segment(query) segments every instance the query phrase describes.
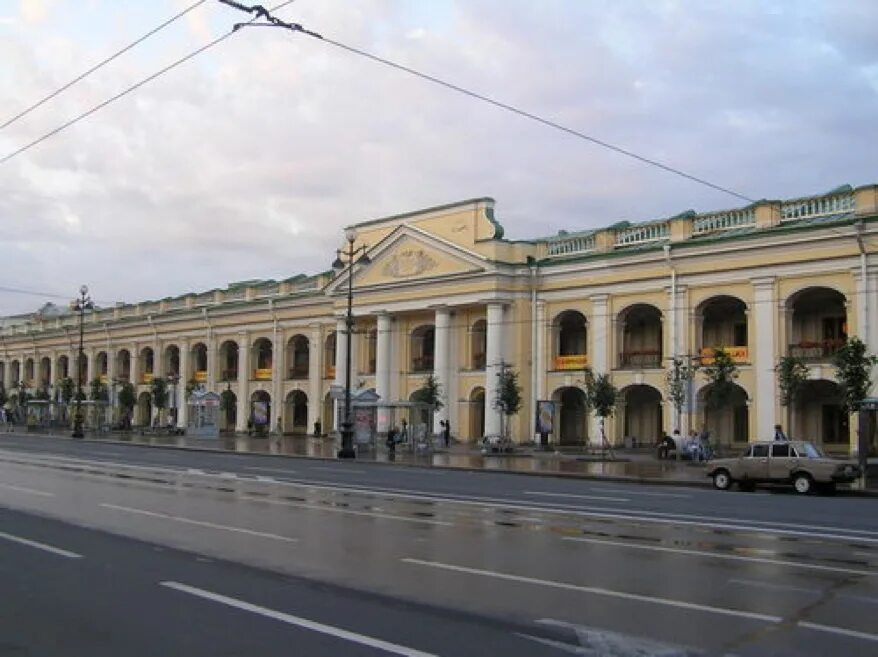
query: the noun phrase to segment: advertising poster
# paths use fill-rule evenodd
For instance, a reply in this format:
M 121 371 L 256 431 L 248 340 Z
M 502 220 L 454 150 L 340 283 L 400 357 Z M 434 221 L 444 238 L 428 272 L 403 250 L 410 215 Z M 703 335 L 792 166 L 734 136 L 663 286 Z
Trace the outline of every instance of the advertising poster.
M 555 407 L 555 403 L 550 400 L 537 401 L 536 428 L 536 433 L 543 434 L 551 434 L 553 431 L 553 422 Z
M 263 426 L 268 424 L 268 402 L 261 401 L 253 402 L 253 421 L 256 426 Z

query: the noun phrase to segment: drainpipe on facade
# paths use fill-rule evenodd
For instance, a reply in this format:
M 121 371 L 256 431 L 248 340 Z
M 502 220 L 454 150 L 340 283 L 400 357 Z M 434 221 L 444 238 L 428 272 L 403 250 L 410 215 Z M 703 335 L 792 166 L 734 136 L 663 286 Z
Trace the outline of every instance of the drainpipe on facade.
M 538 352 L 538 332 L 542 328 L 538 326 L 537 309 L 537 281 L 538 265 L 534 259 L 528 257 L 530 268 L 531 300 L 531 392 L 530 396 L 531 410 L 531 431 L 532 437 L 536 437 L 537 415 L 537 401 L 536 397 L 538 385 L 537 384 L 540 373 L 536 370 L 539 360 L 537 356 Z
M 677 288 L 676 277 L 677 273 L 672 261 L 671 245 L 666 243 L 663 247 L 666 264 L 670 271 L 670 339 L 672 362 L 672 367 L 678 356 L 677 325 Z M 675 414 L 674 421 L 675 428 L 680 430 L 681 442 L 675 449 L 677 461 L 681 459 L 682 446 L 682 437 L 684 434 L 682 423 L 682 412 L 677 411 L 676 407 L 672 403 L 672 412 Z
M 863 334 L 862 339 L 868 346 L 869 340 L 869 309 L 868 296 L 867 273 L 867 254 L 864 239 L 864 224 L 861 220 L 855 224 L 856 232 L 855 236 L 860 254 L 860 272 L 863 294 L 861 306 L 863 315 Z

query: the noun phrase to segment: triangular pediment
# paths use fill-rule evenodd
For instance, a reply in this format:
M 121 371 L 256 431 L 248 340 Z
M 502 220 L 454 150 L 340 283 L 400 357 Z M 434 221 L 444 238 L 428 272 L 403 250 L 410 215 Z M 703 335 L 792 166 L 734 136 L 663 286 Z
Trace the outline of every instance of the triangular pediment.
M 484 257 L 415 227 L 406 225 L 398 228 L 369 250 L 370 264 L 354 271 L 354 284 L 359 288 L 395 284 L 432 279 L 439 279 L 481 272 L 489 267 Z M 333 286 L 341 284 L 343 280 L 336 280 Z

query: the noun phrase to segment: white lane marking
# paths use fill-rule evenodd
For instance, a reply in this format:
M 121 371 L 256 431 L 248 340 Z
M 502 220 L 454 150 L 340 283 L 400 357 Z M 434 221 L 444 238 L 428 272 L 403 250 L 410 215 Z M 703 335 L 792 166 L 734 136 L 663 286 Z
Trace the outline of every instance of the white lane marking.
M 59 548 L 43 543 L 35 541 L 3 532 L 0 532 L 0 539 L 6 540 L 24 545 L 48 552 L 56 555 L 71 558 L 82 558 L 81 554 Z
M 321 466 L 312 466 L 308 468 L 312 470 L 341 473 L 349 473 L 364 474 L 367 472 L 365 470 L 343 467 Z
M 38 490 L 26 487 L 0 483 L 0 488 L 46 497 L 53 497 L 56 495 L 54 493 Z
M 878 641 L 878 635 L 849 629 L 803 621 L 798 621 L 797 626 L 817 631 L 825 632 L 870 641 Z
M 821 592 L 817 589 L 813 589 L 779 584 L 775 584 L 744 579 L 729 579 L 727 583 L 736 585 L 771 590 L 790 591 L 800 593 L 818 594 Z
M 372 648 L 388 653 L 405 657 L 435 657 L 435 655 L 404 646 L 303 618 L 257 605 L 234 598 L 173 581 L 162 581 L 160 585 L 188 594 L 266 617 L 308 630 Z
M 297 470 L 278 468 L 266 467 L 248 466 L 244 466 L 243 469 L 245 470 L 257 472 L 264 472 L 286 474 L 296 474 Z
M 636 496 L 650 496 L 657 497 L 680 498 L 692 498 L 692 494 L 657 492 L 648 492 L 634 491 L 623 489 L 613 488 L 595 487 L 595 488 L 588 489 L 597 492 L 620 493 Z
M 445 521 L 433 520 L 426 518 L 416 518 L 376 512 L 364 511 L 328 506 L 279 500 L 274 500 L 258 496 L 243 494 L 241 498 L 256 502 L 314 510 L 339 513 L 352 515 L 372 517 L 416 523 L 422 523 L 445 526 L 451 526 L 453 523 Z
M 101 507 L 129 513 L 170 520 L 183 523 L 250 535 L 259 537 L 288 542 L 297 542 L 298 539 L 255 530 L 219 524 L 151 511 L 122 506 L 106 503 L 100 503 Z
M 540 491 L 523 491 L 523 494 L 527 495 L 536 496 L 557 497 L 596 500 L 624 502 L 631 502 L 629 498 L 603 496 L 576 494 L 560 493 L 556 493 Z
M 871 571 L 784 560 L 763 558 L 732 554 L 716 553 L 697 550 L 650 545 L 641 545 L 625 542 L 581 537 L 563 536 L 562 540 L 627 548 L 685 555 L 708 558 L 722 559 L 784 566 L 789 567 L 857 575 L 874 576 L 878 575 L 878 571 Z
M 579 585 L 552 580 L 544 580 L 536 578 L 424 560 L 413 558 L 402 558 L 401 561 L 411 564 L 488 577 L 516 582 L 593 594 L 672 607 L 768 622 L 777 623 L 781 621 L 781 617 L 760 613 L 689 602 L 673 599 L 619 591 L 598 587 Z

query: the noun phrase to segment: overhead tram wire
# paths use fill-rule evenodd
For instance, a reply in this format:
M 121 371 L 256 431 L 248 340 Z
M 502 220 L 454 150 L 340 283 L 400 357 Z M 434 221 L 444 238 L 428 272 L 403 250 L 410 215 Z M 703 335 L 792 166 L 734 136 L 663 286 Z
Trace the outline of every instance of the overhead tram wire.
M 569 127 L 485 95 L 366 51 L 334 40 L 303 28 L 300 24 L 284 22 L 274 17 L 260 5 L 247 6 L 232 0 L 218 0 L 222 3 L 241 11 L 256 14 L 255 18 L 265 18 L 268 23 L 256 23 L 253 19 L 245 24 L 235 24 L 234 29 L 246 26 L 280 27 L 309 36 L 348 52 L 371 60 L 496 107 L 515 114 L 553 129 L 592 143 L 596 145 L 641 162 L 750 203 L 756 203 L 755 199 L 677 168 Z
M 219 37 L 134 84 L 115 95 L 103 101 L 56 128 L 19 148 L 0 158 L 0 165 L 4 164 L 13 158 L 19 155 L 86 118 L 148 83 L 223 41 L 237 32 L 233 30 Z M 278 11 L 296 0 L 287 0 L 274 7 L 271 11 Z M 255 16 L 250 22 L 256 20 Z
M 91 67 L 56 90 L 23 110 L 0 125 L 0 130 L 5 129 L 25 116 L 81 81 L 104 66 L 108 64 L 152 36 L 206 2 L 208 0 L 199 0 L 149 31 L 131 43 Z

